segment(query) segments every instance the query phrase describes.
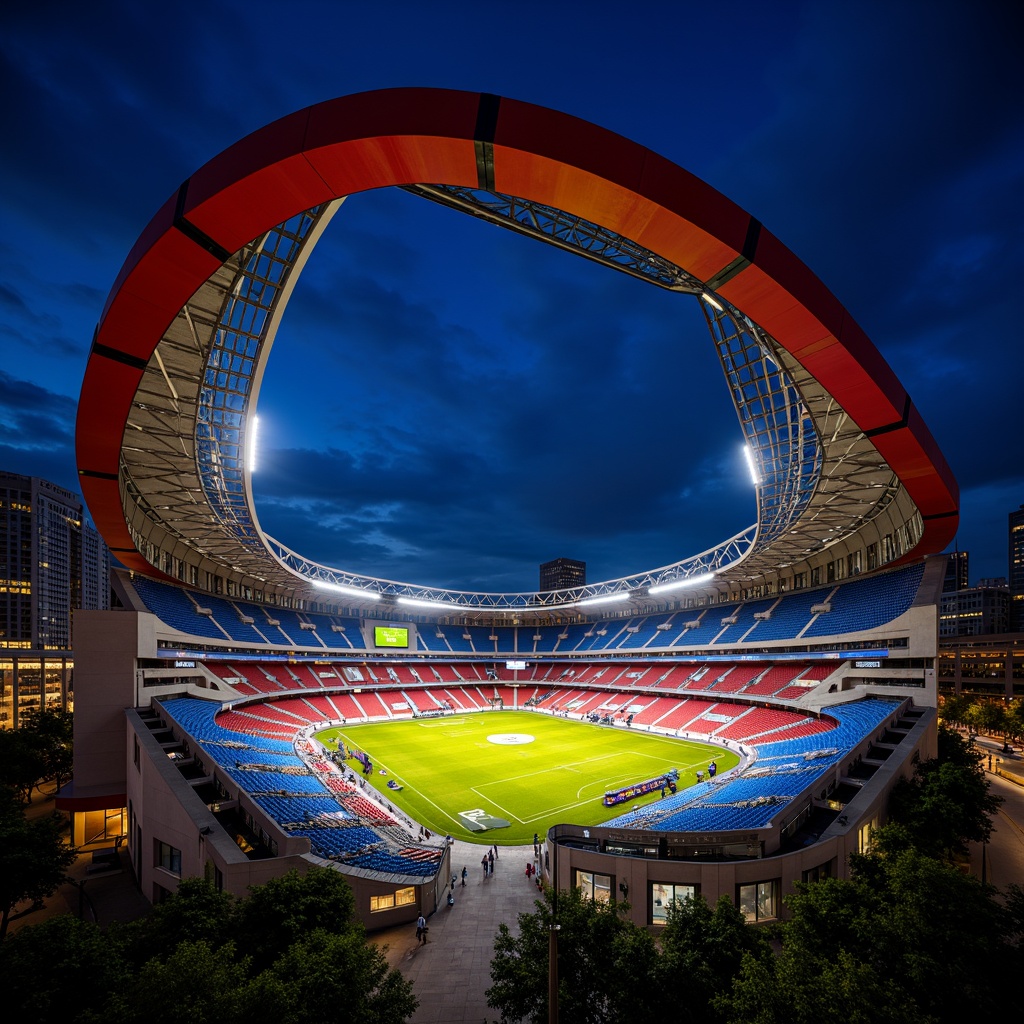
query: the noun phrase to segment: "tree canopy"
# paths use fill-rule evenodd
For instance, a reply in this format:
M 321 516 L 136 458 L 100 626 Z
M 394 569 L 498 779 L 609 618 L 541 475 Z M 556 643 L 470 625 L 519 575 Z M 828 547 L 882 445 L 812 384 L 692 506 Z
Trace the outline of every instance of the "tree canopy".
M 236 899 L 219 891 L 205 879 L 182 879 L 178 892 L 138 921 L 112 925 L 109 929 L 63 917 L 24 929 L 0 945 L 0 985 L 5 993 L 5 1004 L 37 1024 L 177 1024 L 182 1021 L 217 1024 L 293 1024 L 342 1015 L 361 1024 L 404 1024 L 418 1006 L 410 983 L 388 965 L 382 949 L 366 942 L 362 924 L 354 917 L 352 892 L 342 876 L 329 868 L 315 868 L 303 875 L 293 872 Z
M 966 853 L 971 842 L 987 842 L 991 836 L 992 818 L 1002 802 L 1002 798 L 990 793 L 980 754 L 960 734 L 940 724 L 938 739 L 938 757 L 917 763 L 912 779 L 902 779 L 893 789 L 889 805 L 890 819 L 906 828 L 915 847 L 922 853 L 950 860 Z
M 24 900 L 41 901 L 53 894 L 64 880 L 76 854 L 74 849 L 66 844 L 64 837 L 66 822 L 62 816 L 53 813 L 28 819 L 18 798 L 12 790 L 0 786 L 0 943 L 6 938 L 12 910 Z

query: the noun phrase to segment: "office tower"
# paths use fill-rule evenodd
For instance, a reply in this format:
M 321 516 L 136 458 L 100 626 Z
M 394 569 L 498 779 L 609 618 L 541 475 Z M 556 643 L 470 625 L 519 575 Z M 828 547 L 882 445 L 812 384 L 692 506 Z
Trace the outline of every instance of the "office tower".
M 969 551 L 955 551 L 947 554 L 947 563 L 943 586 L 943 594 L 967 589 L 969 585 Z
M 1024 632 L 1024 504 L 1019 509 L 1009 513 L 1008 534 L 1008 577 L 1010 596 L 1010 632 Z
M 558 558 L 540 565 L 539 590 L 545 592 L 582 586 L 586 585 L 586 562 L 565 558 Z
M 0 472 L 0 649 L 70 650 L 72 609 L 76 608 L 109 609 L 109 552 L 96 531 L 84 521 L 81 497 L 40 478 Z

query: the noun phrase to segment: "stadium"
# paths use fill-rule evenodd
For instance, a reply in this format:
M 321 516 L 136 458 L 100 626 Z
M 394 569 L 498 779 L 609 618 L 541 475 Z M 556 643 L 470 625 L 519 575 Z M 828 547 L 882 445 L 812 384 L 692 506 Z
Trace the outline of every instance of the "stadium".
M 935 751 L 937 599 L 959 514 L 957 484 L 909 396 L 856 322 L 809 269 L 756 220 L 706 184 L 642 146 L 567 115 L 494 95 L 402 88 L 336 99 L 299 111 L 241 140 L 193 174 L 145 228 L 111 289 L 90 352 L 78 410 L 77 455 L 81 488 L 97 526 L 122 566 L 113 579 L 119 610 L 75 617 L 75 779 L 58 804 L 71 812 L 76 846 L 126 841 L 144 895 L 158 902 L 185 876 L 204 875 L 235 894 L 295 867 L 329 863 L 351 881 L 360 917 L 371 930 L 410 920 L 442 901 L 450 871 L 448 837 L 535 844 L 542 878 L 607 900 L 627 896 L 635 922 L 657 928 L 671 899 L 698 891 L 712 903 L 725 893 L 754 921 L 783 915 L 782 898 L 796 881 L 846 874 L 849 854 L 866 849 L 894 782 Z M 757 523 L 710 549 L 626 577 L 551 591 L 498 593 L 451 590 L 360 575 L 293 551 L 259 528 L 247 460 L 259 392 L 278 326 L 301 271 L 346 195 L 393 186 L 678 293 L 703 315 L 735 409 L 757 497 Z M 554 766 L 573 770 L 578 798 L 537 806 L 558 781 L 550 772 L 523 809 L 515 781 Z M 477 787 L 446 800 L 453 783 L 430 777 L 435 761 L 471 756 Z M 603 757 L 573 760 L 575 737 Z M 529 772 L 506 769 L 536 752 Z

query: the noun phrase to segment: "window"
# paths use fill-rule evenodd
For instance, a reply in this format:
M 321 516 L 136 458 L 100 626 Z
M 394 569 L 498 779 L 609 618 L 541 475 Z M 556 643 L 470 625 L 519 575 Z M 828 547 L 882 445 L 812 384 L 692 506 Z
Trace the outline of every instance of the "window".
M 576 870 L 575 875 L 575 887 L 581 889 L 584 896 L 603 902 L 610 902 L 612 893 L 612 877 L 608 875 L 591 873 L 586 871 Z
M 156 865 L 171 873 L 180 877 L 181 873 L 181 851 L 163 842 L 157 841 L 157 850 Z
M 370 897 L 370 909 L 371 913 L 389 910 L 398 907 L 410 905 L 416 902 L 416 887 L 407 887 L 394 892 Z
M 861 826 L 858 830 L 858 853 L 862 855 L 867 855 L 871 849 L 871 833 L 876 824 L 873 820 Z
M 803 871 L 801 877 L 802 882 L 807 883 L 811 883 L 832 877 L 833 861 L 828 861 L 823 864 L 811 869 Z
M 650 916 L 650 923 L 657 925 L 663 925 L 667 922 L 668 908 L 674 900 L 694 899 L 699 891 L 699 886 L 695 885 L 662 883 L 651 883 Z
M 738 905 L 748 922 L 757 922 L 775 918 L 777 914 L 779 886 L 779 879 L 738 886 Z

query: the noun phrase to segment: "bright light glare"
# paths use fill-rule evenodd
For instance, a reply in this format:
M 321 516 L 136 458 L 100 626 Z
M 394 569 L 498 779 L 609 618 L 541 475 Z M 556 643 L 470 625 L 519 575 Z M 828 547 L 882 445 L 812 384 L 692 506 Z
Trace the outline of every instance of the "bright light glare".
M 380 594 L 372 591 L 368 591 L 323 581 L 312 581 L 317 588 L 367 600 L 380 600 Z
M 709 293 L 705 292 L 701 294 L 704 301 L 720 312 L 724 312 L 724 307 L 713 297 Z
M 658 593 L 675 589 L 700 585 L 709 582 L 714 579 L 715 573 L 711 572 L 676 580 L 665 584 L 653 586 L 648 589 L 648 593 L 653 595 Z
M 397 598 L 397 603 L 410 606 L 428 608 L 443 608 L 448 609 L 458 607 L 456 605 L 449 603 L 401 596 Z
M 630 596 L 628 592 L 621 592 L 589 598 L 574 602 L 575 607 L 580 607 L 626 600 Z
M 248 442 L 247 461 L 250 474 L 256 472 L 257 459 L 256 459 L 259 416 L 253 415 L 248 422 Z
M 750 473 L 752 481 L 755 487 L 759 487 L 762 482 L 761 478 L 757 470 L 753 454 L 748 445 L 743 445 L 743 451 Z

